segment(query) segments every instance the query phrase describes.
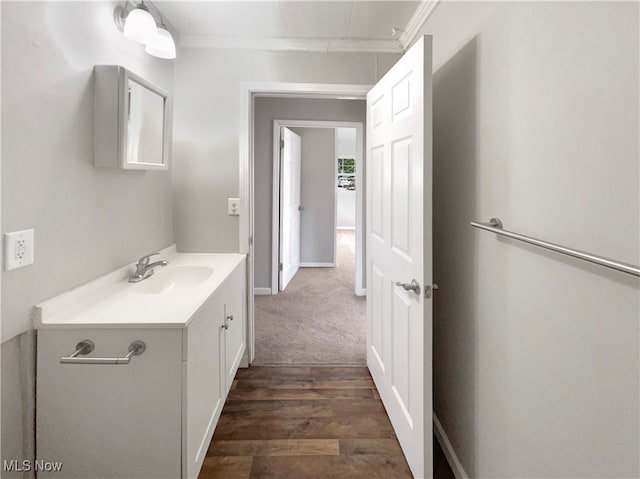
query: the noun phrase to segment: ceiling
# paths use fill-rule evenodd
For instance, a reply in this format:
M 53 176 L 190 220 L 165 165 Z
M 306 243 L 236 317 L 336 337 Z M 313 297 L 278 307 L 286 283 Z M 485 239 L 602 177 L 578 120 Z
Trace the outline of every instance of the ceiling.
M 401 35 L 416 13 L 427 2 L 395 0 L 379 1 L 316 1 L 274 0 L 267 1 L 157 1 L 153 4 L 180 35 L 180 45 L 189 47 L 206 46 L 242 47 L 253 48 L 268 45 L 288 45 L 294 49 L 314 50 L 314 45 L 322 49 L 348 50 L 397 51 L 402 51 Z M 400 31 L 393 36 L 392 28 L 396 28 Z

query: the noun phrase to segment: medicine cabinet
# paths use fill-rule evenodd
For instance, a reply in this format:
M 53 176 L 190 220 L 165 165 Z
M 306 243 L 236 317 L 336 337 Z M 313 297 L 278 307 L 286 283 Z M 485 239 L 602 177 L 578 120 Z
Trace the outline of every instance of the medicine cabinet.
M 109 167 L 133 170 L 167 170 L 170 153 L 171 125 L 171 103 L 168 93 L 121 66 L 115 65 L 95 65 L 94 70 L 94 165 L 100 167 Z

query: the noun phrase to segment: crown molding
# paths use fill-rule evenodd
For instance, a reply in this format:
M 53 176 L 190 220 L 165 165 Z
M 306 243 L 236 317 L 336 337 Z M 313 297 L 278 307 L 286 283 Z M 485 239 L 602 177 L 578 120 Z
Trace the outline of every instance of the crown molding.
M 244 49 L 278 51 L 336 52 L 366 52 L 389 53 L 403 53 L 403 47 L 397 40 L 357 39 L 320 39 L 312 38 L 308 39 L 294 38 L 227 38 L 210 36 L 182 35 L 179 42 L 181 48 Z
M 417 36 L 419 31 L 428 18 L 440 2 L 440 0 L 422 0 L 420 4 L 406 26 L 405 30 L 400 36 L 399 40 L 404 50 L 408 49 Z

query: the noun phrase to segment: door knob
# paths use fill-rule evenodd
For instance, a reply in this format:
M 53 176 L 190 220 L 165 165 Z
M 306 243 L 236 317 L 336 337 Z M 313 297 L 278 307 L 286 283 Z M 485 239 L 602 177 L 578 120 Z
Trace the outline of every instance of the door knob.
M 396 285 L 401 287 L 406 291 L 411 291 L 415 293 L 416 294 L 420 294 L 421 289 L 419 283 L 414 279 L 412 279 L 411 283 L 408 283 L 396 282 Z

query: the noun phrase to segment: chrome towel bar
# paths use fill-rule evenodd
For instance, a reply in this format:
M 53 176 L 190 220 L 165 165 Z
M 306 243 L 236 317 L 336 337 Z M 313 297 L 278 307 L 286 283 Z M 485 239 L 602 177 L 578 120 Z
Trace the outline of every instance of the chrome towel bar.
M 112 357 L 108 358 L 100 357 L 78 357 L 80 356 L 84 356 L 90 353 L 95 349 L 95 345 L 93 341 L 87 339 L 79 342 L 76 346 L 76 350 L 69 356 L 62 357 L 59 363 L 66 364 L 92 364 L 115 365 L 129 364 L 131 357 L 143 354 L 146 349 L 146 344 L 142 341 L 137 340 L 132 342 L 129 346 L 127 355 L 123 357 Z
M 533 238 L 503 229 L 503 224 L 499 218 L 492 218 L 488 223 L 484 223 L 472 221 L 470 224 L 475 227 L 540 247 L 556 252 L 570 256 L 622 272 L 636 276 L 640 276 L 640 267 L 626 263 L 595 255 L 563 246 Z

